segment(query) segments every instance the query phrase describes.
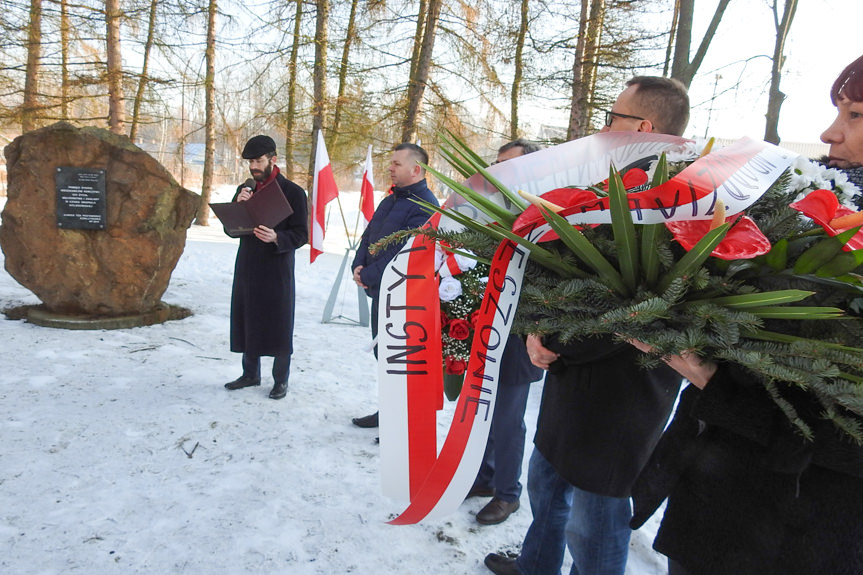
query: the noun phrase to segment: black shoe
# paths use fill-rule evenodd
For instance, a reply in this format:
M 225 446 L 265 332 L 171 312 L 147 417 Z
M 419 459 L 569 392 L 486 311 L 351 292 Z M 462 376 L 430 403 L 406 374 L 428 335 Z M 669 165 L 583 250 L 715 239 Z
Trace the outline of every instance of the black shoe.
M 224 387 L 229 390 L 236 390 L 248 387 L 255 386 L 259 386 L 261 382 L 260 378 L 254 378 L 248 377 L 244 375 L 237 379 L 228 383 L 226 383 Z
M 379 425 L 379 414 L 380 413 L 376 412 L 370 415 L 358 418 L 353 418 L 352 421 L 353 424 L 361 428 L 377 428 Z
M 484 560 L 485 566 L 491 571 L 497 575 L 522 575 L 522 573 L 518 567 L 515 557 L 510 557 L 493 553 L 486 556 Z
M 278 383 L 275 383 L 272 389 L 269 394 L 269 398 L 276 400 L 284 398 L 286 395 L 288 386 L 287 382 L 282 382 Z
M 465 497 L 465 499 L 476 497 L 493 497 L 495 493 L 495 489 L 493 487 L 473 485 Z
M 519 501 L 508 502 L 496 497 L 494 497 L 487 505 L 477 513 L 476 518 L 477 522 L 484 525 L 492 525 L 501 523 L 507 519 L 512 513 L 519 509 L 520 505 Z

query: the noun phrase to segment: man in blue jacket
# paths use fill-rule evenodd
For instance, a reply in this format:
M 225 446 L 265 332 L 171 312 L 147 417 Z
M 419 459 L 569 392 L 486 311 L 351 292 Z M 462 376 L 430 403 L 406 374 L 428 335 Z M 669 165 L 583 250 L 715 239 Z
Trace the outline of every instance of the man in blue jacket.
M 378 308 L 381 279 L 386 266 L 402 247 L 404 242 L 392 245 L 373 254 L 369 253 L 369 247 L 394 232 L 418 227 L 425 223 L 431 214 L 415 201 L 420 200 L 438 206 L 438 202 L 428 187 L 425 178 L 425 170 L 420 164 L 429 165 L 428 153 L 418 145 L 403 142 L 394 148 L 389 168 L 392 185 L 390 192 L 379 204 L 363 235 L 352 265 L 354 281 L 363 288 L 371 299 L 371 327 L 373 340 L 378 334 Z M 368 428 L 378 427 L 378 412 L 370 415 L 352 419 L 353 423 L 359 427 Z M 377 358 L 377 346 L 374 354 Z

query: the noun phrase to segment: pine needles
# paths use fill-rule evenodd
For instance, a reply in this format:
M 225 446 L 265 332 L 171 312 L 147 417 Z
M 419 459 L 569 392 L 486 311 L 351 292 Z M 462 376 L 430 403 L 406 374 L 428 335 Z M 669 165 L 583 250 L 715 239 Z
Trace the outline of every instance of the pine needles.
M 725 238 L 733 224 L 720 222 L 687 251 L 670 241 L 665 225 L 633 225 L 626 192 L 619 174 L 611 168 L 607 191 L 612 225 L 575 227 L 554 211 L 539 206 L 540 215 L 560 239 L 536 245 L 510 232 L 515 216 L 497 217 L 502 206 L 489 206 L 489 200 L 458 184 L 453 189 L 496 223 L 482 223 L 448 211 L 440 211 L 465 226 L 466 231 L 439 233 L 439 239 L 490 260 L 498 241 L 507 239 L 518 242 L 531 252 L 514 327 L 520 333 L 554 334 L 564 342 L 611 334 L 622 340 L 636 339 L 653 347 L 656 353 L 644 359 L 644 365 L 657 365 L 664 355 L 693 352 L 705 358 L 738 364 L 755 376 L 790 422 L 806 437 L 813 437 L 810 419 L 798 413 L 790 395 L 803 392 L 816 398 L 822 417 L 863 445 L 863 321 L 853 315 L 855 306 L 863 308 L 863 254 L 843 252 L 844 237 L 826 239 L 821 229 L 789 207 L 797 192 L 789 189 L 790 178 L 787 171 L 747 213 L 771 242 L 772 251 L 756 258 L 724 261 L 710 255 Z M 450 134 L 447 157 L 455 158 L 464 175 L 486 171 L 464 144 Z M 652 186 L 660 185 L 669 177 L 664 155 L 658 163 Z M 507 198 L 515 195 L 496 181 L 488 180 Z

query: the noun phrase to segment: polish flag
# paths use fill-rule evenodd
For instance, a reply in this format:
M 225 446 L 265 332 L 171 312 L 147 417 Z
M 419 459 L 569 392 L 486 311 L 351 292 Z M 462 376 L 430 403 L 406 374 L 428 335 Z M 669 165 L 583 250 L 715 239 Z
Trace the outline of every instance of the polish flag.
M 310 261 L 313 263 L 318 255 L 323 253 L 323 246 L 325 231 L 325 212 L 326 204 L 339 196 L 321 129 L 319 130 L 315 160 L 315 170 L 312 195 L 312 220 L 310 244 Z
M 363 228 L 367 227 L 372 218 L 375 208 L 374 187 L 374 183 L 372 161 L 372 146 L 369 144 L 361 188 L 360 203 L 360 207 L 364 220 Z

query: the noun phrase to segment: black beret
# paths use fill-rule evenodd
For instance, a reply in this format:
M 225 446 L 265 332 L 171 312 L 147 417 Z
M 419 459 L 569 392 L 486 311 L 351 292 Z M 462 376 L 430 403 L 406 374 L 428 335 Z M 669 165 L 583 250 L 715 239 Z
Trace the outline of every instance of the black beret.
M 264 135 L 257 135 L 248 140 L 243 150 L 241 155 L 243 159 L 254 159 L 270 153 L 276 154 L 276 145 L 274 141 L 271 137 Z

